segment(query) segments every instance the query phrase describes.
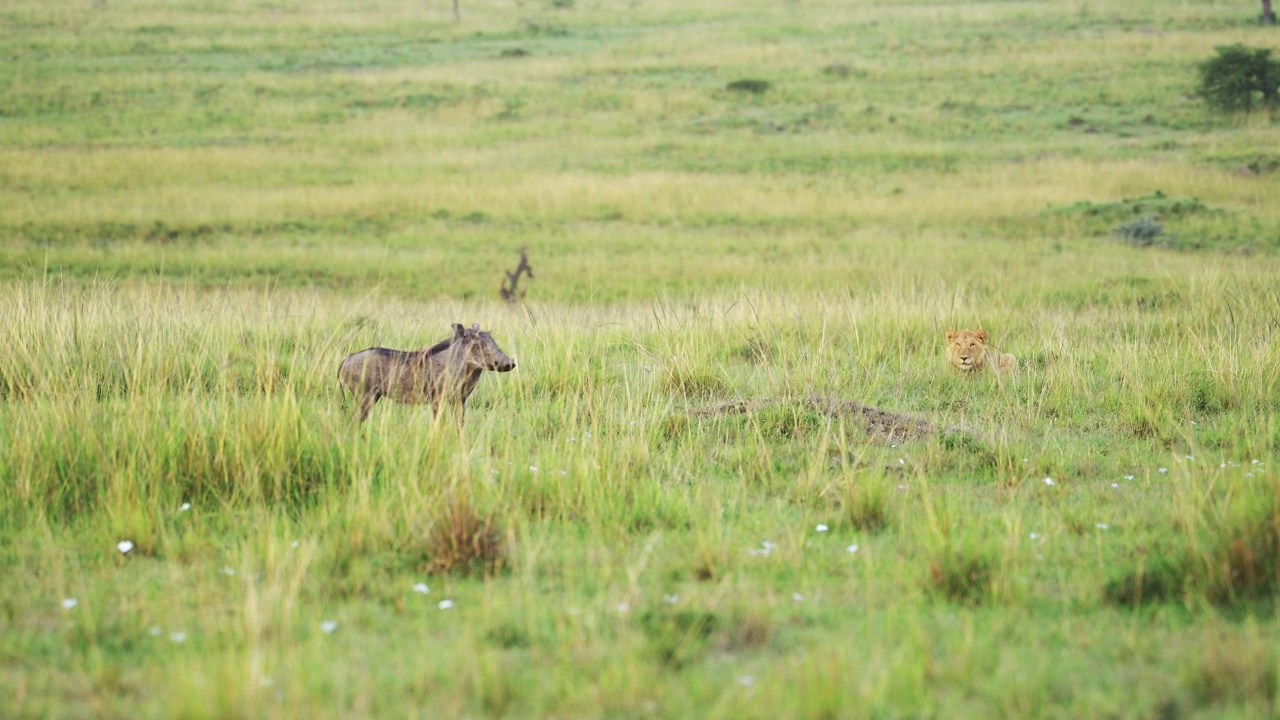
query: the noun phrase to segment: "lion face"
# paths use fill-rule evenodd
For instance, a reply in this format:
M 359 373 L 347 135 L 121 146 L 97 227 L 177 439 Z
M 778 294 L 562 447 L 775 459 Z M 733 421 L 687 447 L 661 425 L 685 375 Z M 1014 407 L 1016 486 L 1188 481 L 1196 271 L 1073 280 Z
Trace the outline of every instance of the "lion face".
M 946 332 L 947 352 L 948 363 L 956 370 L 963 373 L 980 371 L 984 368 L 986 353 L 986 345 L 990 335 L 984 330 L 973 331 L 965 330 L 961 332 L 951 331 Z

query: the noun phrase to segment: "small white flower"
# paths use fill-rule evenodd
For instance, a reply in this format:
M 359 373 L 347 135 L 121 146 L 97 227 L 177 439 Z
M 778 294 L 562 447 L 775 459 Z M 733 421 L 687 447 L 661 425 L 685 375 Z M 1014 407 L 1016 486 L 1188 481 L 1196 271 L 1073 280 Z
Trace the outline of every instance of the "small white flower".
M 190 510 L 191 505 L 188 501 L 180 506 L 179 512 L 185 512 Z
M 774 543 L 766 540 L 761 543 L 763 549 L 767 551 L 771 551 L 777 547 Z
M 1227 463 L 1223 462 L 1224 463 L 1220 463 L 1219 467 L 1221 468 L 1225 468 L 1227 467 Z
M 897 445 L 895 444 L 891 444 L 891 448 L 897 448 Z
M 170 633 L 169 638 L 173 643 L 182 643 L 186 641 L 187 637 L 185 633 L 178 631 Z
M 674 605 L 678 603 L 680 599 L 678 595 L 667 594 L 669 595 L 664 595 L 664 601 L 668 604 Z
M 905 459 L 903 458 L 899 458 L 898 463 L 899 461 L 900 465 L 905 465 Z
M 1253 477 L 1254 475 L 1255 474 L 1251 471 L 1246 473 L 1245 477 Z
M 62 607 L 66 610 L 70 610 L 75 608 L 78 604 L 78 600 L 74 598 L 64 598 L 61 603 Z
M 1112 482 L 1111 487 L 1115 488 L 1119 488 L 1121 486 L 1117 483 L 1113 483 Z
M 116 546 L 119 552 L 123 554 L 126 554 L 133 550 L 135 546 L 134 543 L 128 540 L 120 541 Z
M 413 592 L 424 595 L 429 594 L 430 590 L 428 585 L 424 583 L 418 583 L 413 586 Z
M 1162 474 L 1166 474 L 1168 472 L 1168 468 L 1162 467 L 1158 469 L 1158 472 Z
M 1029 536 L 1031 540 L 1037 540 L 1041 537 L 1040 533 L 1034 532 L 1030 532 Z
M 1251 460 L 1251 465 L 1255 465 L 1262 464 L 1261 461 L 1257 460 L 1258 459 L 1255 459 Z
M 846 547 L 846 553 L 854 554 L 858 552 L 859 548 L 858 544 L 853 544 Z
M 754 685 L 755 681 L 754 677 L 747 675 L 742 675 L 737 678 L 737 683 L 741 686 L 746 687 L 750 687 Z
M 586 439 L 590 439 L 593 435 L 589 432 L 584 432 L 583 436 L 585 440 Z
M 1096 527 L 1101 530 L 1106 530 L 1109 528 L 1108 524 L 1104 523 L 1098 523 L 1097 522 Z
M 617 612 L 624 614 L 629 612 L 631 608 L 628 602 L 620 602 L 616 607 Z
M 499 470 L 495 469 L 491 469 L 491 474 L 494 476 L 499 476 L 500 474 Z
M 1125 475 L 1123 479 L 1132 481 L 1135 477 L 1134 475 Z
M 538 467 L 536 466 L 530 466 L 528 470 L 532 473 L 537 473 L 538 471 Z
M 636 421 L 632 421 L 628 424 L 631 426 L 635 426 L 637 424 Z
M 906 490 L 907 488 L 907 486 L 902 484 L 900 484 L 896 487 L 901 490 Z
M 149 629 L 149 634 L 153 636 L 159 636 L 163 634 L 163 629 L 158 626 L 151 626 Z
M 299 545 L 299 541 L 296 540 L 291 543 L 291 548 L 297 548 Z
M 1193 426 L 1195 426 L 1199 424 L 1195 421 L 1193 420 L 1189 423 Z
M 336 631 L 338 624 L 336 621 L 328 620 L 327 621 L 323 621 L 318 625 L 321 631 L 326 634 L 331 634 Z
M 576 442 L 576 438 L 574 437 L 569 437 L 568 440 L 570 442 Z
M 1022 462 L 1025 463 L 1029 462 L 1029 458 L 1024 458 L 1023 457 Z
M 438 609 L 443 610 L 447 610 L 453 608 L 454 604 L 452 600 L 448 599 L 444 599 L 438 603 Z
M 792 597 L 793 601 L 798 602 L 805 602 L 805 596 L 800 593 L 793 593 Z
M 560 473 L 561 476 L 567 476 L 567 471 L 562 470 Z
M 221 571 L 224 575 L 229 576 L 235 576 L 235 570 L 229 567 L 221 567 Z
M 1195 457 L 1191 455 L 1187 455 L 1185 456 L 1188 461 L 1194 461 Z
M 817 533 L 825 533 L 829 531 L 829 527 L 824 524 L 818 524 L 815 529 Z
M 1042 480 L 1046 486 L 1054 486 L 1055 484 L 1054 480 L 1050 477 L 1046 477 Z

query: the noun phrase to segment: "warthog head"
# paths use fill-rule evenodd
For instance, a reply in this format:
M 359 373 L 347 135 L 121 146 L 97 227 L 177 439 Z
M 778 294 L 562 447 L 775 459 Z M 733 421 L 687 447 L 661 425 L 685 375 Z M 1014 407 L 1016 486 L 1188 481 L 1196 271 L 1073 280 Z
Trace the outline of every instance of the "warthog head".
M 515 368 L 515 361 L 501 350 L 488 332 L 482 331 L 478 324 L 466 329 L 462 324 L 453 325 L 454 333 L 453 344 L 463 343 L 464 349 L 463 361 L 465 365 L 476 369 L 503 372 L 509 372 Z

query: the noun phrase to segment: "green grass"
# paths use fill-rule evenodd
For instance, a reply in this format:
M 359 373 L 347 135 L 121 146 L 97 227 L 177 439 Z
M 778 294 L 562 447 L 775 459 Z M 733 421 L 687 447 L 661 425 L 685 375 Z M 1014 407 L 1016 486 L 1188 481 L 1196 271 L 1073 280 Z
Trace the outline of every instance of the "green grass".
M 1255 7 L 1221 3 L 738 3 L 464 2 L 458 25 L 447 2 L 50 3 L 16 0 L 0 16 L 0 365 L 0 717 L 1269 717 L 1276 714 L 1280 591 L 1280 220 L 1275 118 L 1214 116 L 1193 95 L 1196 65 L 1221 44 L 1275 45 L 1275 35 L 1252 24 Z M 465 431 L 424 409 L 381 403 L 361 428 L 335 377 L 342 357 L 371 345 L 419 349 L 445 336 L 451 322 L 481 323 L 520 366 L 485 378 L 468 405 Z M 943 363 L 944 331 L 982 327 L 1022 364 L 1015 378 L 956 378 Z M 498 285 L 526 245 L 534 271 L 523 306 L 499 303 Z M 1117 226 L 1156 216 L 1165 233 L 1148 246 L 1127 241 Z M 881 410 L 911 437 L 868 436 L 861 407 Z

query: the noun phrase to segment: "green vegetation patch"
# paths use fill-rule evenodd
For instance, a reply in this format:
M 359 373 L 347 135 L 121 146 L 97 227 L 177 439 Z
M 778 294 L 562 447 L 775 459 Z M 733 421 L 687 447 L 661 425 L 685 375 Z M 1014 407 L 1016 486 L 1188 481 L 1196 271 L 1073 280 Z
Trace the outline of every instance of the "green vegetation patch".
M 1222 208 L 1210 206 L 1194 198 L 1172 198 L 1157 190 L 1149 195 L 1105 203 L 1082 202 L 1050 208 L 1039 214 L 1039 223 L 1055 232 L 1106 237 L 1118 242 L 1136 247 L 1150 247 L 1186 251 L 1198 250 L 1251 251 L 1280 247 L 1280 238 L 1273 228 L 1254 217 Z

